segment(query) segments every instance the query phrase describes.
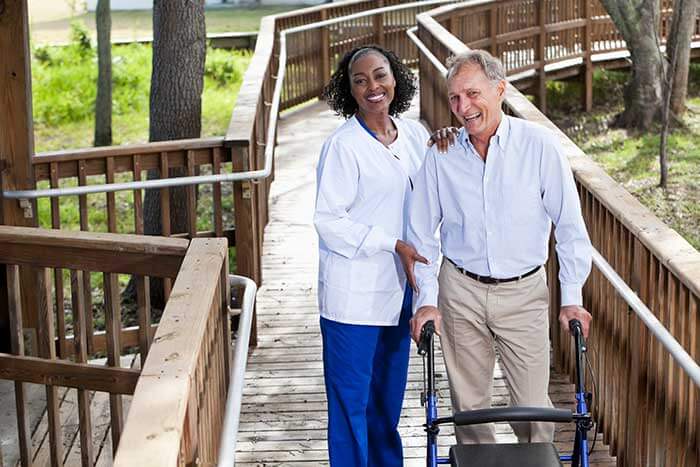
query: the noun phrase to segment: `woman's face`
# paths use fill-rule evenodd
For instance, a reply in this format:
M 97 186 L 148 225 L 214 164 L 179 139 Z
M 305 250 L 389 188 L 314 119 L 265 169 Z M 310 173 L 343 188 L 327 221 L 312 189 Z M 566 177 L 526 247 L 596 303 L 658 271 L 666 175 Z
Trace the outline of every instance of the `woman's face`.
M 350 70 L 350 79 L 351 93 L 357 103 L 361 113 L 379 113 L 388 114 L 390 105 L 393 100 L 396 83 L 388 60 L 381 54 L 377 52 L 370 52 L 354 61 Z

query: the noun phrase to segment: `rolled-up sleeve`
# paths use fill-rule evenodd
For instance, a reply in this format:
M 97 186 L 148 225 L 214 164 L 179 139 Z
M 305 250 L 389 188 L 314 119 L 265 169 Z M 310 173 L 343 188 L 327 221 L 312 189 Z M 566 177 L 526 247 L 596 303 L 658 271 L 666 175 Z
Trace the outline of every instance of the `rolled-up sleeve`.
M 417 174 L 414 191 L 411 197 L 407 233 L 407 241 L 415 247 L 418 253 L 427 258 L 430 264 L 415 263 L 415 273 L 419 293 L 414 298 L 416 310 L 423 306 L 437 306 L 438 288 L 438 262 L 440 250 L 440 244 L 436 233 L 442 219 L 442 213 L 439 196 L 435 151 L 429 149 L 423 165 Z
M 317 171 L 317 193 L 314 217 L 314 224 L 320 238 L 330 250 L 347 258 L 373 255 L 381 251 L 393 252 L 397 239 L 387 234 L 381 226 L 369 226 L 351 219 L 349 211 L 356 199 L 358 193 L 359 171 L 358 164 L 351 152 L 343 150 L 342 146 L 335 141 L 328 141 L 322 149 Z
M 554 231 L 559 265 L 559 277 L 561 292 L 561 306 L 570 305 L 582 305 L 582 288 L 591 270 L 592 256 L 592 246 L 583 220 L 579 198 L 576 188 L 574 178 L 568 161 L 558 140 L 554 137 L 545 147 L 543 152 L 541 169 L 543 192 L 543 200 L 546 212 L 556 226 Z

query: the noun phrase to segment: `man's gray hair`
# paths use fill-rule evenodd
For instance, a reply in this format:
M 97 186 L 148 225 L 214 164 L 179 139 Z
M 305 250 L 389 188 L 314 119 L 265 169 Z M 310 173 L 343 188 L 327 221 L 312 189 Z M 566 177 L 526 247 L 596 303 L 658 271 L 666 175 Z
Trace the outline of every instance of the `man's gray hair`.
M 484 50 L 475 49 L 453 56 L 447 59 L 448 72 L 447 70 L 446 78 L 448 81 L 465 66 L 470 64 L 477 65 L 481 68 L 489 81 L 496 83 L 506 78 L 505 68 L 500 60 Z

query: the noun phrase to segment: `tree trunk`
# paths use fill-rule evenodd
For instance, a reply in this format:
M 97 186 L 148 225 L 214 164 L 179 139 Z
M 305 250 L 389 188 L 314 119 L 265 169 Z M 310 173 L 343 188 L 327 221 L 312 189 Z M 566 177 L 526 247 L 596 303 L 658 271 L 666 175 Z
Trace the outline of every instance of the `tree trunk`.
M 150 125 L 149 138 L 150 142 L 201 137 L 201 99 L 206 49 L 206 37 L 204 7 L 204 0 L 154 0 L 153 15 L 153 61 L 150 100 Z M 169 198 L 170 220 L 170 234 L 187 232 L 186 188 L 171 188 Z M 144 232 L 149 235 L 162 235 L 160 190 L 147 190 L 144 199 Z M 164 302 L 162 281 L 151 279 L 151 301 L 154 308 L 162 309 Z M 158 170 L 149 171 L 148 179 L 184 176 L 185 168 L 178 168 L 161 175 Z
M 97 93 L 95 107 L 95 123 L 94 146 L 108 146 L 112 144 L 112 82 L 111 59 L 111 23 L 110 0 L 98 0 L 96 11 L 97 44 L 98 52 L 98 72 Z
M 659 0 L 600 0 L 623 37 L 631 55 L 632 65 L 632 73 L 624 91 L 625 110 L 616 118 L 616 124 L 629 129 L 648 130 L 654 121 L 660 119 L 662 99 L 662 81 L 663 63 L 658 47 L 658 37 L 657 26 L 659 15 Z
M 687 94 L 690 57 L 690 45 L 696 20 L 696 11 L 700 0 L 675 0 L 673 7 L 673 13 L 671 25 L 667 40 L 667 50 L 668 62 L 671 63 L 674 56 L 676 65 L 672 73 L 673 79 L 671 86 L 670 107 L 670 113 L 676 117 L 682 116 L 686 109 L 685 105 Z

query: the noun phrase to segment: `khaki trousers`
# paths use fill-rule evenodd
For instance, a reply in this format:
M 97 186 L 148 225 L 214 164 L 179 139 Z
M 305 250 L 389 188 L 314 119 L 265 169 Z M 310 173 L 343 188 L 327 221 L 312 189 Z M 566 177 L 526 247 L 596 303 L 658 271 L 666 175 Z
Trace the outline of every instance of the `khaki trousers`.
M 493 373 L 497 349 L 510 393 L 512 406 L 530 406 L 553 407 L 548 394 L 550 357 L 548 308 L 549 295 L 544 268 L 532 275 L 520 280 L 496 285 L 483 284 L 459 272 L 453 264 L 444 259 L 440 270 L 438 306 L 442 315 L 441 344 L 449 380 L 453 411 L 460 411 L 491 407 Z M 520 442 L 552 442 L 554 427 L 553 423 L 510 423 Z M 456 427 L 456 436 L 459 443 L 495 443 L 495 426 L 490 424 Z

